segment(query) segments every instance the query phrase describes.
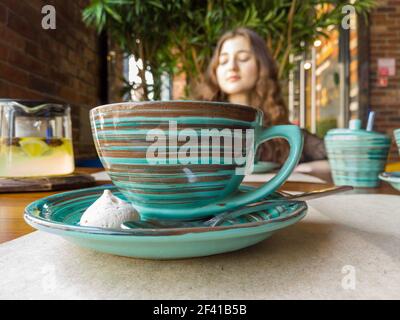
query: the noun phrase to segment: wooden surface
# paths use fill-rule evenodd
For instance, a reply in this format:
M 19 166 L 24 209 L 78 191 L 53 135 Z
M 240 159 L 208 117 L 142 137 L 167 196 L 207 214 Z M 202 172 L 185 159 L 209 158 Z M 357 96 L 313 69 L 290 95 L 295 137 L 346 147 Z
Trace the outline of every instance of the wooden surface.
M 6 193 L 0 194 L 0 243 L 15 239 L 36 230 L 25 223 L 23 218 L 24 208 L 30 203 L 36 200 L 62 191 L 53 191 L 51 192 L 48 191 L 44 192 L 37 192 L 15 193 Z M 96 168 L 77 168 L 76 172 L 81 173 L 92 173 L 103 170 Z M 103 183 L 95 183 L 99 185 Z
M 82 173 L 74 173 L 69 175 L 57 176 L 42 177 L 24 178 L 0 178 L 0 193 L 21 192 L 46 191 L 50 191 L 69 190 L 90 187 L 95 185 L 95 179 L 91 175 Z
M 25 223 L 23 216 L 24 208 L 30 203 L 36 200 L 59 192 L 38 192 L 16 193 L 0 194 L 0 243 L 15 239 L 36 230 Z M 289 191 L 299 191 L 303 192 L 321 189 L 332 185 L 328 184 L 297 182 L 286 182 L 281 189 Z M 394 189 L 386 183 L 384 183 L 378 188 L 362 188 L 351 191 L 351 193 L 367 193 L 372 194 L 376 193 L 381 194 L 395 194 L 399 195 L 399 192 Z M 87 173 L 92 173 L 103 170 L 96 168 L 78 168 L 76 172 Z M 109 181 L 103 182 L 99 181 L 96 185 L 109 184 Z M 260 183 L 247 183 L 250 185 L 256 186 Z

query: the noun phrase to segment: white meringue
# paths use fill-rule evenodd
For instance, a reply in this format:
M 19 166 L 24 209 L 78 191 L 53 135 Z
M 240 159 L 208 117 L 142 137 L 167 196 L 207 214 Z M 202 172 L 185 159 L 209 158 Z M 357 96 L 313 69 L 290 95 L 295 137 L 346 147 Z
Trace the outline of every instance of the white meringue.
M 120 229 L 121 223 L 132 220 L 139 220 L 139 213 L 127 202 L 120 199 L 112 194 L 110 190 L 104 190 L 102 196 L 95 201 L 84 213 L 81 217 L 80 222 L 80 226 L 87 226 L 116 229 Z

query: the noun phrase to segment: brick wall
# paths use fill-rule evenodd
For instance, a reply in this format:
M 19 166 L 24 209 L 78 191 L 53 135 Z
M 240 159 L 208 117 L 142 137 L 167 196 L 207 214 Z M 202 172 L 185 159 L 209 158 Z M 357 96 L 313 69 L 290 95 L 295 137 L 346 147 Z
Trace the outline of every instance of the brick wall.
M 89 157 L 96 154 L 92 141 L 88 115 L 88 110 L 99 104 L 99 69 L 98 38 L 96 32 L 87 28 L 81 20 L 81 9 L 86 5 L 87 1 L 43 0 L 0 0 L 0 98 L 50 99 L 68 103 L 72 106 L 73 135 L 75 154 L 77 158 Z M 44 30 L 41 26 L 43 15 L 40 10 L 46 3 L 54 6 L 56 10 L 56 30 Z
M 370 15 L 370 94 L 371 109 L 377 111 L 375 127 L 377 131 L 385 132 L 393 137 L 393 129 L 400 128 L 400 0 L 377 0 L 378 6 Z M 396 75 L 388 78 L 388 87 L 379 87 L 377 84 L 377 58 L 396 58 Z M 395 161 L 399 161 L 399 157 L 393 140 L 391 151 L 390 160 Z

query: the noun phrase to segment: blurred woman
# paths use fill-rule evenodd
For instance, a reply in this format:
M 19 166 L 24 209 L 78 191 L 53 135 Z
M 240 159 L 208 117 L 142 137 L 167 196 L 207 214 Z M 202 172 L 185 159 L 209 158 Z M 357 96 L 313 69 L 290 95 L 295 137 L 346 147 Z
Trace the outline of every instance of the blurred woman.
M 218 42 L 206 73 L 205 81 L 200 87 L 196 98 L 211 101 L 223 101 L 253 106 L 260 109 L 264 112 L 264 127 L 283 124 L 289 124 L 288 111 L 281 94 L 281 90 L 277 76 L 277 68 L 274 60 L 267 48 L 264 40 L 252 30 L 244 28 L 238 28 L 223 35 Z M 258 159 L 264 161 L 271 161 L 283 164 L 287 158 L 289 146 L 284 139 L 274 139 L 263 144 L 258 151 Z M 303 130 L 305 141 L 301 162 L 325 159 L 326 155 L 323 140 Z

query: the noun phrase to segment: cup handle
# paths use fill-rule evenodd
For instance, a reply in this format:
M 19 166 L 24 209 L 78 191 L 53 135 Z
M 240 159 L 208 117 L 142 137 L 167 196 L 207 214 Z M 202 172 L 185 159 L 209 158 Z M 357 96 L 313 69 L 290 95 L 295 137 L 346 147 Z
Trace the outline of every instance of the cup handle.
M 255 144 L 256 148 L 264 142 L 273 138 L 285 138 L 288 142 L 290 147 L 290 151 L 286 161 L 279 171 L 273 178 L 257 189 L 247 192 L 244 194 L 238 195 L 231 197 L 226 205 L 229 207 L 235 207 L 248 204 L 249 203 L 264 198 L 279 188 L 287 179 L 293 171 L 299 161 L 303 147 L 303 136 L 300 128 L 295 125 L 279 125 L 268 128 L 264 128 L 260 135 L 257 138 Z

